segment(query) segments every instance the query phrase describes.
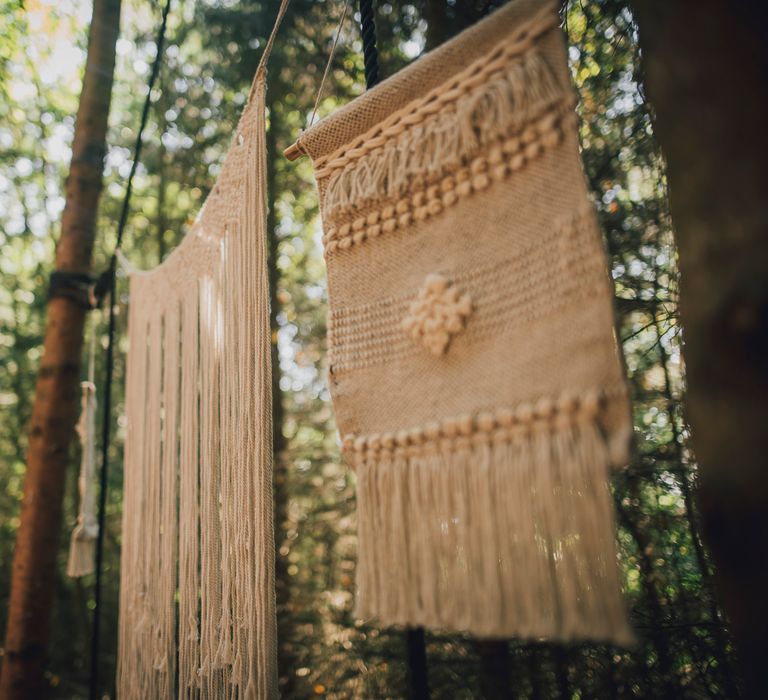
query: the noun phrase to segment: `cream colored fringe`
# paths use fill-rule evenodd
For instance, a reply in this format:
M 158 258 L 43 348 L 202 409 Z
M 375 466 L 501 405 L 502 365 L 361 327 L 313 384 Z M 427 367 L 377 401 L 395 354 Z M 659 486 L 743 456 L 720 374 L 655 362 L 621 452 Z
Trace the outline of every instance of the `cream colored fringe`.
M 78 485 L 80 501 L 78 519 L 71 536 L 67 572 L 67 576 L 75 578 L 85 576 L 94 572 L 95 546 L 98 535 L 98 524 L 96 519 L 94 486 L 95 470 L 95 413 L 96 409 L 95 386 L 92 380 L 81 382 L 82 393 L 80 418 L 77 428 L 82 450 L 80 471 Z
M 403 123 L 398 134 L 386 140 L 383 146 L 352 160 L 345 167 L 332 170 L 327 180 L 324 209 L 334 213 L 357 208 L 381 199 L 398 197 L 409 191 L 415 178 L 434 181 L 478 154 L 482 147 L 510 134 L 518 132 L 550 108 L 563 102 L 566 94 L 545 59 L 534 47 L 525 53 L 506 62 L 503 69 L 478 87 L 474 87 L 436 113 L 423 115 L 423 119 L 414 125 Z
M 260 71 L 230 154 L 237 162 L 224 164 L 230 182 L 220 180 L 200 219 L 177 250 L 155 271 L 131 274 L 126 397 L 126 430 L 117 694 L 122 700 L 180 698 L 243 698 L 249 700 L 277 697 L 274 548 L 272 516 L 270 339 L 266 263 L 264 73 Z
M 98 535 L 98 525 L 95 509 L 95 415 L 97 406 L 94 379 L 96 328 L 91 328 L 88 358 L 88 380 L 81 383 L 81 412 L 77 428 L 81 446 L 81 462 L 78 480 L 79 499 L 79 509 L 77 523 L 71 535 L 67 571 L 69 577 L 77 578 L 91 574 L 95 569 L 95 548 Z
M 453 421 L 419 430 L 346 442 L 357 470 L 359 546 L 357 615 L 387 623 L 463 630 L 480 637 L 545 638 L 563 640 L 590 639 L 626 644 L 633 642 L 621 598 L 616 555 L 613 504 L 608 485 L 609 462 L 606 445 L 596 421 L 597 401 L 593 395 L 582 402 L 569 399 L 555 408 L 548 402 L 538 414 L 530 408 Z

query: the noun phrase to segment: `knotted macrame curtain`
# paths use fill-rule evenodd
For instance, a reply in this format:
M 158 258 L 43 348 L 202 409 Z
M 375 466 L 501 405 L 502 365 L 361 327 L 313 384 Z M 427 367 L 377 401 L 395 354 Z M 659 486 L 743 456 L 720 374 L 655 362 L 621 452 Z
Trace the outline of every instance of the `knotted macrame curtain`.
M 357 613 L 387 623 L 464 630 L 480 636 L 609 640 L 625 644 L 631 639 L 620 594 L 609 467 L 626 463 L 631 429 L 624 376 L 614 332 L 612 295 L 601 237 L 579 158 L 573 94 L 555 5 L 537 0 L 515 0 L 301 135 L 297 148 L 312 157 L 320 195 L 329 283 L 329 380 L 345 456 L 357 473 L 359 557 Z
M 129 345 L 127 365 L 123 528 L 117 689 L 120 698 L 272 698 L 277 695 L 272 488 L 270 342 L 266 256 L 265 101 L 266 59 L 275 36 L 273 32 L 256 74 L 251 93 L 219 177 L 200 214 L 178 248 L 154 271 L 130 273 Z M 288 3 L 282 2 L 278 24 Z

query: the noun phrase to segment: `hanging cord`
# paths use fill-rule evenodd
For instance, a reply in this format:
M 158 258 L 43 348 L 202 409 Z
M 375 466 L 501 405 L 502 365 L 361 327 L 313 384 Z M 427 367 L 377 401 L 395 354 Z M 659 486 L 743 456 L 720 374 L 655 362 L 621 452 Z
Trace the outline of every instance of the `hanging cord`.
M 308 128 L 312 126 L 316 115 L 323 90 L 335 53 L 347 13 L 349 4 L 349 0 L 345 0 L 345 2 L 330 53 L 321 81 L 316 98 L 312 113 L 309 121 Z
M 378 55 L 375 43 L 375 28 L 372 4 L 371 0 L 361 0 L 360 4 L 366 85 L 367 89 L 372 88 L 378 81 Z M 311 116 L 307 128 L 313 126 L 326 80 L 329 73 L 346 16 L 350 0 L 345 0 L 344 6 L 330 53 L 320 84 Z M 284 151 L 284 156 L 290 161 L 296 160 L 303 152 L 299 142 L 301 137 Z
M 166 0 L 162 13 L 162 19 L 155 44 L 156 52 L 148 83 L 148 87 L 134 149 L 134 156 L 127 182 L 116 237 L 116 244 L 108 268 L 97 281 L 95 293 L 98 298 L 109 297 L 108 318 L 108 336 L 106 352 L 106 375 L 103 395 L 104 405 L 102 417 L 100 489 L 98 507 L 98 530 L 96 550 L 94 605 L 91 642 L 89 687 L 91 700 L 98 700 L 100 632 L 104 531 L 108 483 L 108 454 L 111 426 L 111 399 L 114 365 L 114 352 L 117 256 L 121 245 L 127 221 L 134 177 L 140 160 L 144 134 L 152 101 L 152 91 L 158 75 L 161 61 L 171 0 Z
M 258 64 L 255 76 L 250 89 L 248 101 L 250 102 L 256 91 L 259 77 L 266 74 L 268 60 L 275 42 L 279 28 L 290 4 L 290 0 L 280 0 L 280 4 L 273 28 L 268 38 Z
M 361 29 L 364 58 L 364 66 L 367 90 L 373 88 L 379 81 L 378 51 L 376 45 L 375 27 L 373 5 L 373 0 L 360 0 Z
M 81 462 L 78 480 L 79 504 L 77 522 L 71 534 L 67 571 L 68 577 L 77 578 L 92 574 L 94 570 L 95 549 L 98 532 L 94 498 L 95 456 L 95 436 L 96 388 L 94 382 L 95 344 L 97 332 L 95 318 L 89 324 L 88 379 L 81 383 L 81 414 L 77 426 L 81 447 Z

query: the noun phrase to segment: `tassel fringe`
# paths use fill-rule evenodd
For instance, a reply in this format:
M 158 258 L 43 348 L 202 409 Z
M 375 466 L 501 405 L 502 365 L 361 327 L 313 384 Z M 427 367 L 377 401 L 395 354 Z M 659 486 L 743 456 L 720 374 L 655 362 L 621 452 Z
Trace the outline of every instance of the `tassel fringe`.
M 390 624 L 406 624 L 465 631 L 480 637 L 548 638 L 564 641 L 590 639 L 628 645 L 633 641 L 621 596 L 616 554 L 613 504 L 608 483 L 609 451 L 597 422 L 596 401 L 570 403 L 568 411 L 548 403 L 543 412 L 529 412 L 524 421 L 511 413 L 482 416 L 395 435 L 345 441 L 356 466 L 358 481 L 359 555 L 357 615 Z
M 117 695 L 124 700 L 179 698 L 245 698 L 268 700 L 278 697 L 274 583 L 269 322 L 265 240 L 265 77 L 260 73 L 218 181 L 200 217 L 171 256 L 155 271 L 131 273 L 126 391 L 126 429 Z
M 95 570 L 95 551 L 98 532 L 98 527 L 87 528 L 86 526 L 78 524 L 74 529 L 71 536 L 67 569 L 67 574 L 69 577 L 76 578 L 92 574 Z
M 98 524 L 96 519 L 95 498 L 95 415 L 96 407 L 95 386 L 93 382 L 94 362 L 94 335 L 92 332 L 89 366 L 89 380 L 81 383 L 81 414 L 77 427 L 82 453 L 78 485 L 80 501 L 77 523 L 71 534 L 67 573 L 69 577 L 76 578 L 92 574 L 95 570 L 95 551 L 98 534 Z

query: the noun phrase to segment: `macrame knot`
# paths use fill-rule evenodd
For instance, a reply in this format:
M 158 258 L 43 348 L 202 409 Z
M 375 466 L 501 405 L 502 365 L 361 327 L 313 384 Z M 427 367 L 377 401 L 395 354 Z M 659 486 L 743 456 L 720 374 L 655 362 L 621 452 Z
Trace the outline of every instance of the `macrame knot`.
M 428 275 L 416 298 L 410 305 L 407 316 L 403 319 L 402 327 L 414 341 L 420 343 L 435 356 L 442 355 L 447 349 L 452 337 L 463 330 L 466 320 L 472 310 L 471 297 L 467 294 L 463 294 L 442 275 L 433 273 Z

